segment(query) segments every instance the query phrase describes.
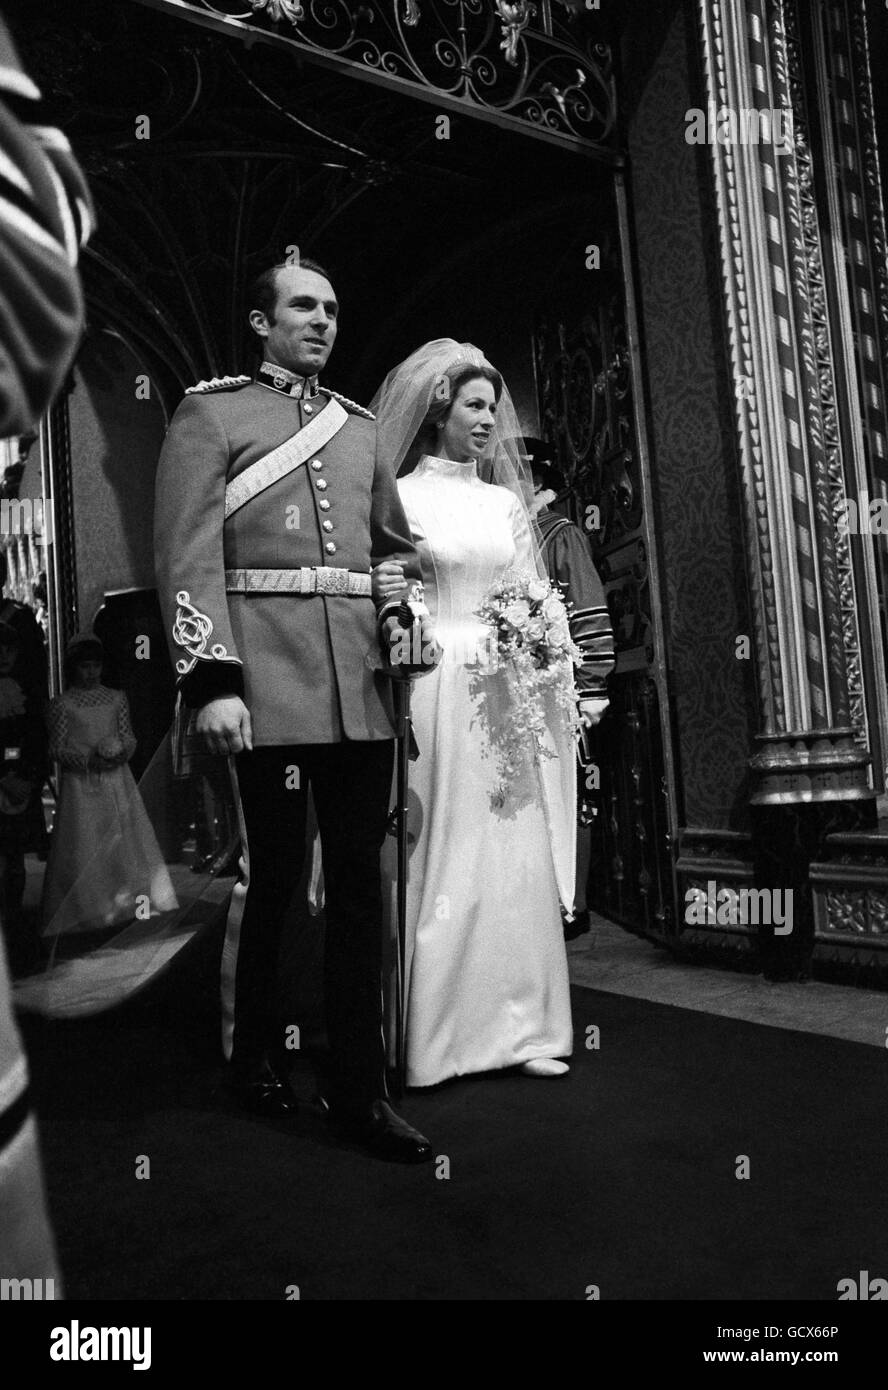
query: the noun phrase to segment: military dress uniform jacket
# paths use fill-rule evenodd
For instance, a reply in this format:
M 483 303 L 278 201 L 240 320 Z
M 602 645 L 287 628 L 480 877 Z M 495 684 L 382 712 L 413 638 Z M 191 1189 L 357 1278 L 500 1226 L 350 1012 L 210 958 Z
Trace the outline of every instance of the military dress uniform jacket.
M 295 571 L 335 566 L 341 574 L 325 576 L 335 583 L 345 570 L 368 575 L 372 565 L 388 557 L 403 558 L 408 579 L 420 579 L 420 567 L 392 471 L 376 461 L 376 427 L 370 413 L 323 390 L 303 400 L 302 379 L 284 373 L 277 388 L 244 378 L 192 387 L 171 421 L 158 467 L 155 522 L 155 555 L 159 597 L 184 703 L 197 708 L 220 694 L 241 694 L 250 712 L 255 746 L 392 739 L 391 682 L 382 670 L 376 607 L 370 595 L 233 591 L 233 584 L 249 590 L 257 581 L 256 571 L 280 571 L 282 584 Z M 252 465 L 262 459 L 261 490 L 243 500 L 240 490 Z M 307 380 L 306 392 L 318 392 L 314 378 Z
M 615 666 L 615 642 L 605 592 L 590 554 L 588 544 L 579 527 L 557 513 L 543 507 L 535 517 L 542 537 L 543 556 L 551 580 L 559 585 L 567 607 L 571 637 L 582 653 L 582 662 L 575 672 L 575 680 L 581 698 L 607 698 L 607 679 Z

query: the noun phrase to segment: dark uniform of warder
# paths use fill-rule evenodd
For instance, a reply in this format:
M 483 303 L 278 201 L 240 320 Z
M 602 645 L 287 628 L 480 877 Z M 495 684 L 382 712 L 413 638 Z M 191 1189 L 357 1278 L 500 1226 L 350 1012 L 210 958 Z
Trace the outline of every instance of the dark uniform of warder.
M 571 638 L 580 650 L 583 659 L 574 672 L 582 712 L 585 702 L 595 701 L 602 713 L 608 698 L 607 679 L 615 664 L 614 637 L 605 592 L 591 557 L 587 540 L 578 526 L 544 505 L 536 509 L 535 519 L 540 531 L 542 552 L 550 579 L 558 585 L 567 606 Z M 585 783 L 589 768 L 581 765 L 578 787 L 580 795 L 577 835 L 576 886 L 576 915 L 565 927 L 565 935 L 569 940 L 589 929 L 589 913 L 586 901 L 586 891 L 592 851 L 591 810 Z M 543 483 L 547 474 L 558 492 L 562 481 L 547 459 L 548 449 L 542 441 L 524 439 L 536 481 Z
M 248 879 L 235 887 L 228 919 L 222 969 L 223 1043 L 226 1056 L 246 1072 L 265 1054 L 280 1054 L 282 1041 L 269 1018 L 282 917 L 300 876 L 304 856 L 306 788 L 311 781 L 324 853 L 327 919 L 325 986 L 333 1104 L 354 1111 L 385 1094 L 380 978 L 381 912 L 379 856 L 387 821 L 394 743 L 390 681 L 381 668 L 378 615 L 370 593 L 370 566 L 389 556 L 404 559 L 406 576 L 419 579 L 420 568 L 392 473 L 375 463 L 375 425 L 368 411 L 275 364 L 263 363 L 256 379 L 228 378 L 192 387 L 172 420 L 159 463 L 155 535 L 158 586 L 183 700 L 194 708 L 222 695 L 240 695 L 251 714 L 255 751 L 238 755 L 237 770 L 247 835 Z M 299 790 L 293 790 L 293 766 L 299 768 Z
M 589 552 L 588 544 L 580 528 L 564 517 L 544 507 L 535 515 L 542 539 L 542 551 L 550 579 L 558 585 L 566 603 L 571 637 L 582 653 L 582 662 L 575 670 L 575 681 L 580 699 L 598 698 L 607 699 L 607 679 L 615 665 L 614 635 L 604 589 Z

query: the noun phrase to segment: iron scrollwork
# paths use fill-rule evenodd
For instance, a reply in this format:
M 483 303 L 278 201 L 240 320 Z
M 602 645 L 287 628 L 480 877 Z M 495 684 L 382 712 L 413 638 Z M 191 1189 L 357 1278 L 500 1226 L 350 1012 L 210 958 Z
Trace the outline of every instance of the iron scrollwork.
M 296 0 L 247 0 L 254 12 L 265 11 L 271 21 L 276 23 L 285 19 L 294 25 L 304 19 L 305 15 L 303 6 Z
M 516 66 L 518 61 L 518 52 L 520 37 L 536 13 L 536 7 L 524 0 L 518 0 L 518 3 L 507 3 L 507 0 L 496 0 L 496 11 L 502 22 L 502 40 L 499 46 L 505 55 L 507 62 L 512 66 Z
M 616 638 L 617 666 L 607 685 L 611 702 L 605 731 L 591 733 L 595 760 L 600 764 L 602 811 L 594 823 L 589 902 L 606 915 L 660 939 L 672 930 L 669 823 L 657 687 L 652 675 L 654 655 L 649 571 L 643 512 L 643 490 L 633 424 L 630 360 L 620 295 L 607 296 L 572 329 L 563 323 L 539 324 L 534 338 L 542 436 L 551 444 L 568 487 L 567 509 L 588 537 L 594 561 L 604 584 Z
M 556 337 L 545 326 L 539 329 L 536 342 L 537 366 L 541 387 L 542 433 L 557 445 L 562 468 L 573 492 L 578 520 L 589 535 L 598 564 L 605 564 L 606 555 L 621 543 L 640 541 L 642 498 L 633 436 L 628 351 L 623 324 L 610 307 L 597 318 L 587 317 L 580 332 L 568 338 L 560 325 Z M 588 506 L 595 506 L 594 525 L 588 518 Z
M 535 126 L 548 135 L 603 148 L 613 144 L 616 133 L 616 98 L 610 46 L 580 33 L 578 24 L 553 19 L 549 6 L 539 8 L 525 0 L 425 0 L 389 0 L 356 5 L 342 0 L 208 0 L 191 0 L 191 7 L 222 19 L 272 32 L 305 52 L 337 58 L 357 70 L 425 88 L 463 102 L 479 113 Z

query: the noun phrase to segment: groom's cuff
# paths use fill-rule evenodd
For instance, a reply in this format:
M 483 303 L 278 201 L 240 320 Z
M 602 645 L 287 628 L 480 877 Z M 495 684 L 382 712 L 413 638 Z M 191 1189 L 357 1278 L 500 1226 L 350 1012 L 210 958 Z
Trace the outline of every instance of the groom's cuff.
M 189 708 L 201 708 L 212 700 L 229 696 L 244 698 L 244 682 L 242 666 L 236 662 L 214 661 L 208 662 L 199 662 L 181 681 L 180 688 L 184 702 Z

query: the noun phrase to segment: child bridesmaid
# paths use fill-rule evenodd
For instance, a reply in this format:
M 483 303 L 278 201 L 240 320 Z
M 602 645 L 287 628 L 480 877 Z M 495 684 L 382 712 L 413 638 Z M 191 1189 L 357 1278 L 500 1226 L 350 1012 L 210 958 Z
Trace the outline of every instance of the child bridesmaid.
M 102 684 L 103 648 L 95 634 L 85 633 L 73 638 L 66 652 L 67 690 L 51 701 L 49 709 L 50 757 L 62 765 L 61 786 L 44 887 L 43 934 L 49 936 L 106 928 L 135 918 L 175 909 L 178 904 L 169 874 L 128 763 L 136 748 L 125 693 Z

